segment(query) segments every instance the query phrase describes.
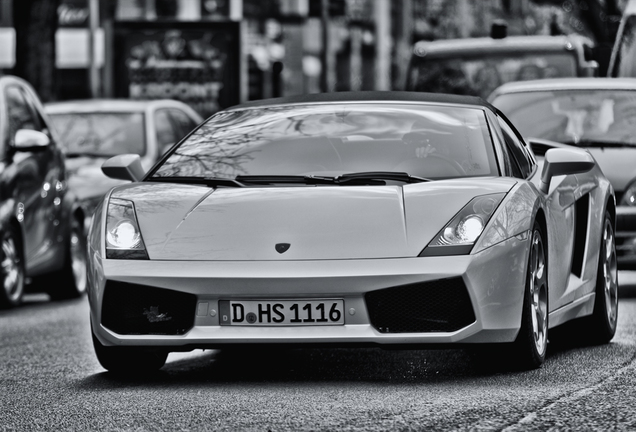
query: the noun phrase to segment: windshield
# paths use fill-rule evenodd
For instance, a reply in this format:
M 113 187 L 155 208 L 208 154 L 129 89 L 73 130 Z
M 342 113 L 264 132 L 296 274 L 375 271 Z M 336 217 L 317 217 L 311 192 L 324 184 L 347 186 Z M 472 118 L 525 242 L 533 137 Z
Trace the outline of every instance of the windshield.
M 540 138 L 584 146 L 596 143 L 620 143 L 628 145 L 636 145 L 636 91 L 618 90 L 562 90 L 558 91 L 537 91 L 522 93 L 513 93 L 499 96 L 493 102 L 517 127 L 523 136 Z
M 93 113 L 51 114 L 49 115 L 54 127 L 58 133 L 66 154 L 71 156 L 84 155 L 109 157 L 126 153 L 135 153 L 143 156 L 146 150 L 145 145 L 144 114 L 131 112 L 111 113 Z
M 505 82 L 547 78 L 577 76 L 577 63 L 574 51 L 568 52 L 544 53 L 537 52 L 515 53 L 485 53 L 481 52 L 477 55 L 473 54 L 463 57 L 441 58 L 427 57 L 419 58 L 410 72 L 409 83 L 409 90 L 428 92 L 473 95 L 487 98 L 494 89 Z
M 186 140 L 155 170 L 153 177 L 200 177 L 231 178 L 248 175 L 309 175 L 336 176 L 348 173 L 377 171 L 406 173 L 433 179 L 472 176 L 497 175 L 497 169 L 484 111 L 480 108 L 384 103 L 338 104 L 337 103 L 256 108 L 218 113 L 210 119 Z

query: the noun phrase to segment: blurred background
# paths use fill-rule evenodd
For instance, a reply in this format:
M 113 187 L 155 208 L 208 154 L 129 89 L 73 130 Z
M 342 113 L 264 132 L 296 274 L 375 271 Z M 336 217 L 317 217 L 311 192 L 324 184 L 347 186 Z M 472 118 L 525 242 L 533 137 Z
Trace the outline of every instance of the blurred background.
M 205 117 L 220 109 L 248 100 L 329 91 L 403 89 L 413 45 L 416 41 L 488 36 L 493 22 L 506 20 L 509 35 L 534 35 L 581 34 L 595 41 L 594 57 L 599 63 L 598 76 L 604 76 L 624 2 L 619 0 L 120 0 L 0 0 L 0 73 L 20 76 L 31 83 L 44 102 L 91 98 L 176 99 L 185 102 Z

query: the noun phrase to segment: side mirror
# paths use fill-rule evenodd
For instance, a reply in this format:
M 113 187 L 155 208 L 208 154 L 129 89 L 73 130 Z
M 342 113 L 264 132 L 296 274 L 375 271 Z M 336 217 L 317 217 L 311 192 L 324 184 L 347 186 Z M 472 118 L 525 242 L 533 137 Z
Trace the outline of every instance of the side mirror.
M 27 129 L 21 129 L 16 132 L 13 145 L 14 149 L 21 151 L 31 151 L 46 147 L 50 144 L 50 140 L 47 135 L 39 131 Z
M 140 156 L 136 154 L 123 154 L 112 157 L 102 164 L 102 172 L 107 176 L 114 179 L 128 180 L 134 182 L 141 181 L 145 174 L 145 172 L 141 164 Z
M 590 171 L 596 164 L 594 158 L 587 152 L 583 150 L 574 148 L 554 148 L 546 151 L 541 179 L 540 190 L 545 193 L 548 193 L 551 179 L 556 176 L 581 173 Z

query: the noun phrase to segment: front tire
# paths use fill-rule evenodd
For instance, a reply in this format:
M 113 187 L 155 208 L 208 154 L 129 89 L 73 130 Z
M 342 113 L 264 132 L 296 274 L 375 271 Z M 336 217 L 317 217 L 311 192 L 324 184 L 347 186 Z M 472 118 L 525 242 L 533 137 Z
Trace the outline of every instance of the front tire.
M 112 347 L 102 345 L 92 331 L 93 346 L 98 360 L 104 369 L 114 373 L 123 374 L 150 372 L 156 371 L 165 365 L 168 355 L 167 351 L 150 348 L 116 346 Z
M 8 226 L 0 237 L 0 280 L 2 284 L 0 291 L 0 308 L 6 308 L 18 306 L 21 303 L 24 292 L 25 280 L 25 269 L 20 237 L 19 233 L 13 226 Z
M 548 340 L 548 270 L 546 250 L 543 231 L 540 225 L 535 221 L 531 237 L 531 248 L 529 256 L 523 304 L 521 327 L 514 345 L 516 356 L 521 367 L 525 369 L 535 369 L 541 367 L 545 360 Z
M 618 306 L 618 279 L 617 260 L 614 229 L 610 213 L 606 211 L 604 220 L 601 240 L 599 260 L 597 272 L 596 294 L 593 314 L 590 318 L 590 324 L 592 340 L 594 343 L 601 344 L 608 343 L 614 336 L 617 328 Z

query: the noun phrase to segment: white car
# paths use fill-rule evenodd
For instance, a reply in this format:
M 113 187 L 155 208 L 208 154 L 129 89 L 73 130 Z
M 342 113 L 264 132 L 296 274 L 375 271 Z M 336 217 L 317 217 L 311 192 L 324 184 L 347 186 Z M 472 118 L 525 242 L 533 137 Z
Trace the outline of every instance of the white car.
M 606 344 L 616 331 L 618 297 L 614 229 L 616 208 L 612 187 L 587 151 L 576 149 L 554 149 L 546 152 L 543 172 L 539 172 L 532 152 L 508 120 L 480 98 L 407 92 L 355 92 L 312 95 L 254 102 L 221 111 L 205 122 L 145 174 L 136 155 L 112 157 L 102 168 L 107 175 L 134 181 L 113 189 L 98 206 L 89 234 L 89 293 L 94 346 L 99 361 L 108 370 L 120 372 L 161 368 L 169 352 L 250 344 L 379 346 L 384 347 L 497 343 L 511 348 L 512 359 L 527 368 L 539 367 L 545 359 L 549 328 L 585 316 L 590 339 Z
M 45 104 L 45 109 L 60 138 L 66 157 L 66 167 L 69 173 L 69 187 L 78 196 L 89 220 L 95 207 L 104 194 L 112 187 L 123 182 L 107 178 L 101 171 L 101 165 L 106 159 L 119 154 L 133 153 L 140 156 L 142 165 L 147 170 L 173 145 L 195 128 L 204 119 L 187 105 L 181 102 L 169 99 L 140 101 L 117 99 L 93 99 L 51 103 Z

